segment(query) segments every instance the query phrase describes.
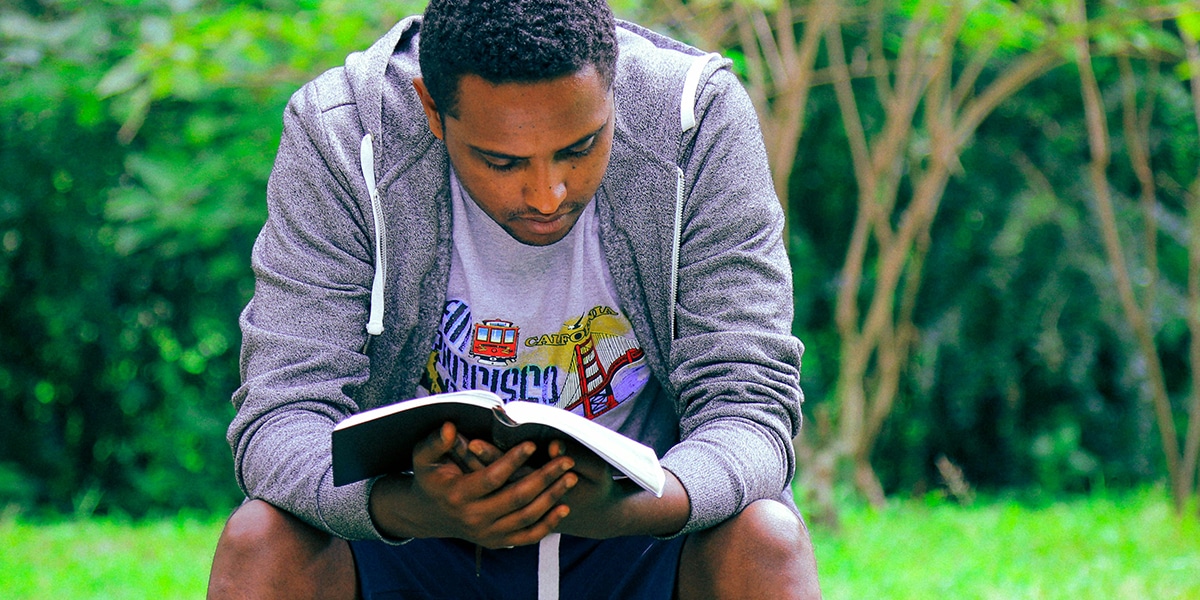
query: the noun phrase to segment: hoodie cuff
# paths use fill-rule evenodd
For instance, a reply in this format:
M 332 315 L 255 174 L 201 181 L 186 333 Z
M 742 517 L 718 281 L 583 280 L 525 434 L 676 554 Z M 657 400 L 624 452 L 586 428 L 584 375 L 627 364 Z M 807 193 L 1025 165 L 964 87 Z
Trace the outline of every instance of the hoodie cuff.
M 371 479 L 343 486 L 333 486 L 332 481 L 332 468 L 323 476 L 319 491 L 317 506 L 320 517 L 328 530 L 337 536 L 349 540 L 370 540 L 379 541 L 392 545 L 401 545 L 409 542 L 413 538 L 395 538 L 388 536 L 377 528 L 369 512 L 369 500 L 371 490 L 378 478 Z
M 730 470 L 719 455 L 702 444 L 682 444 L 672 449 L 661 461 L 662 465 L 677 477 L 688 494 L 691 510 L 689 519 L 681 530 L 670 537 L 676 537 L 714 526 L 734 515 L 742 505 L 741 491 L 742 486 L 732 478 Z

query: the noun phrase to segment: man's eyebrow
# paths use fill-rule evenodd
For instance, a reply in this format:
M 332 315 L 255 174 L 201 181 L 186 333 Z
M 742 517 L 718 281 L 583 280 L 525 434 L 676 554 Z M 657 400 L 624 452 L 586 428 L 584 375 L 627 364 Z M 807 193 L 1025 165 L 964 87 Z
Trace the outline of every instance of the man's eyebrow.
M 468 144 L 471 149 L 476 152 L 492 158 L 515 161 L 528 159 L 530 157 L 524 156 L 512 155 L 501 152 L 489 150 Z M 570 144 L 554 152 L 556 156 L 566 151 L 575 146 L 579 145 L 600 134 L 609 124 L 607 121 L 596 130 L 583 136 Z

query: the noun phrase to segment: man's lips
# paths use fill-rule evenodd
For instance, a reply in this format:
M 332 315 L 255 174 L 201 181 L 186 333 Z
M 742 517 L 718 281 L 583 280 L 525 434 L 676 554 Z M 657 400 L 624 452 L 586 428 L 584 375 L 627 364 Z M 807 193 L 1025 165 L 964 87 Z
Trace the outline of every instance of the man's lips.
M 548 239 L 558 239 L 571 228 L 587 206 L 588 202 L 573 202 L 560 205 L 555 213 L 547 214 L 532 210 L 510 213 L 505 222 L 512 235 L 520 240 L 524 236 L 530 236 L 525 241 L 531 243 L 543 243 Z M 538 237 L 542 239 L 535 242 Z
M 526 215 L 517 218 L 539 223 L 549 223 L 558 221 L 570 213 L 562 213 L 548 216 L 540 215 Z
M 570 212 L 551 216 L 527 216 L 519 217 L 518 220 L 524 223 L 526 228 L 532 232 L 539 234 L 550 234 L 559 231 L 568 221 L 568 216 Z
M 582 207 L 578 208 L 573 208 L 564 210 L 549 215 L 537 213 L 529 213 L 514 215 L 514 220 L 526 223 L 529 227 L 537 229 L 545 229 L 549 231 L 555 230 L 565 223 L 570 221 L 572 217 L 577 215 L 582 211 Z

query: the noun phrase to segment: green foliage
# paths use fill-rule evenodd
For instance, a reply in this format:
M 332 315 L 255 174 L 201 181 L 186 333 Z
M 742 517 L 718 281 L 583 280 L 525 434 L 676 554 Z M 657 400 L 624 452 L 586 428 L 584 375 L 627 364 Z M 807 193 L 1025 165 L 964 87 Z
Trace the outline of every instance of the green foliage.
M 23 0 L 0 9 L 0 284 L 0 510 L 140 515 L 189 507 L 223 511 L 239 499 L 223 432 L 232 415 L 229 397 L 237 385 L 238 313 L 253 290 L 248 251 L 265 215 L 263 198 L 287 98 L 305 81 L 367 46 L 402 16 L 421 10 L 420 0 L 381 3 L 364 0 L 105 0 Z M 950 456 L 980 488 L 1034 487 L 1065 492 L 1153 481 L 1163 473 L 1153 420 L 1139 387 L 1141 369 L 1117 305 L 1088 204 L 1086 139 L 1076 72 L 1065 66 L 1038 80 L 999 108 L 978 130 L 946 192 L 933 232 L 915 321 L 921 331 L 895 412 L 886 423 L 873 460 L 889 492 L 937 486 L 934 457 Z M 1163 75 L 1151 77 L 1144 60 L 1134 61 L 1140 99 L 1155 93 L 1150 150 L 1161 188 L 1157 323 L 1171 394 L 1181 410 L 1191 378 L 1184 361 L 1189 335 L 1178 309 L 1187 272 L 1183 192 L 1195 179 L 1200 150 L 1179 43 L 1172 28 L 1129 19 L 1124 3 L 1089 5 L 1115 155 L 1111 174 L 1128 240 L 1143 228 L 1120 122 L 1117 52 L 1160 59 Z M 809 427 L 837 409 L 832 397 L 840 349 L 833 314 L 857 188 L 831 85 L 820 84 L 809 95 L 805 131 L 790 184 L 796 332 L 805 341 L 804 376 Z M 1058 0 L 1021 3 L 981 0 L 970 4 L 956 72 L 980 49 L 998 49 L 980 77 L 980 87 L 995 78 L 1013 55 L 1048 42 L 1068 3 Z M 902 29 L 918 2 L 884 3 L 889 57 L 898 55 Z M 868 132 L 884 125 L 873 81 L 856 79 Z M 842 28 L 850 49 L 869 43 L 862 1 Z M 918 122 L 906 169 L 928 157 L 928 135 Z M 620 0 L 612 4 L 622 16 L 657 15 L 654 3 Z M 1200 20 L 1194 11 L 1173 22 L 1196 35 Z M 745 58 L 736 46 L 722 50 L 745 73 Z M 940 4 L 928 14 L 937 23 L 949 16 Z M 876 265 L 868 264 L 864 293 L 869 295 Z M 913 182 L 905 176 L 899 196 L 903 204 Z M 1146 273 L 1141 254 L 1134 252 L 1135 273 Z
M 960 158 L 960 170 L 947 186 L 933 230 L 914 321 L 920 336 L 902 380 L 898 404 L 885 425 L 871 460 L 889 493 L 941 485 L 933 459 L 949 455 L 972 483 L 987 489 L 1038 487 L 1050 492 L 1089 490 L 1099 485 L 1124 486 L 1163 477 L 1162 455 L 1142 384 L 1144 370 L 1118 303 L 1091 209 L 1087 174 L 1088 150 L 1077 71 L 1062 66 L 1021 89 L 985 120 Z M 1137 199 L 1140 187 L 1129 165 L 1128 142 L 1122 129 L 1120 74 L 1113 52 L 1131 54 L 1139 100 L 1156 100 L 1149 125 L 1151 160 L 1159 185 L 1159 234 L 1155 316 L 1171 393 L 1182 416 L 1191 376 L 1186 361 L 1187 331 L 1182 308 L 1187 275 L 1184 191 L 1195 179 L 1200 157 L 1196 125 L 1184 81 L 1168 76 L 1183 50 L 1168 26 L 1136 20 L 1103 2 L 1093 17 L 1097 72 L 1107 102 L 1114 155 L 1110 177 L 1119 201 L 1120 221 L 1143 295 L 1151 288 L 1147 258 L 1134 244 L 1145 235 Z M 798 290 L 796 332 L 806 343 L 804 379 L 810 427 L 838 411 L 834 394 L 839 349 L 833 309 L 852 225 L 857 187 L 832 90 L 818 85 L 809 97 L 804 138 L 793 169 L 791 253 Z M 961 72 L 979 49 L 993 45 L 999 50 L 983 67 L 979 88 L 996 77 L 1012 61 L 1009 50 L 1040 46 L 1065 2 L 974 3 L 953 69 Z M 872 83 L 864 77 L 855 82 L 868 132 L 881 129 Z M 842 25 L 851 56 L 870 42 L 865 26 L 855 21 Z M 918 117 L 909 155 L 924 157 L 925 123 Z M 911 195 L 913 161 L 901 181 L 900 202 Z M 864 297 L 870 297 L 876 265 L 868 264 Z M 1160 63 L 1163 75 L 1151 76 L 1148 56 Z M 915 3 L 901 3 L 897 10 L 912 19 Z M 903 18 L 891 30 L 903 30 Z
M 1027 50 L 1039 48 L 1050 36 L 1049 27 L 1046 21 L 1039 17 L 1038 11 L 1029 6 L 1020 7 L 1014 3 L 998 1 L 982 1 L 968 9 L 962 42 L 967 48 L 976 48 L 995 44 L 998 48 L 1012 50 Z
M 227 5 L 219 2 L 129 0 L 121 2 L 25 2 L 20 9 L 0 8 L 0 167 L 7 175 L 0 183 L 0 359 L 0 506 L 39 507 L 84 513 L 120 511 L 136 514 L 189 506 L 225 509 L 238 499 L 224 430 L 233 414 L 228 398 L 237 385 L 238 313 L 252 290 L 248 251 L 265 216 L 264 190 L 278 140 L 283 106 L 297 86 L 375 39 L 416 3 L 278 1 Z

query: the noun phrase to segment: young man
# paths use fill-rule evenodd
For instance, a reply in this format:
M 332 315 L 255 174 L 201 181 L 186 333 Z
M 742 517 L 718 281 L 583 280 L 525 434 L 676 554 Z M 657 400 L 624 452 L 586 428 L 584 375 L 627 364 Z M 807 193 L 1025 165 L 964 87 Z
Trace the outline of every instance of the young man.
M 302 88 L 287 107 L 282 143 L 268 189 L 269 217 L 253 252 L 256 293 L 243 315 L 243 384 L 233 398 L 239 412 L 229 430 L 239 483 L 250 498 L 226 524 L 214 560 L 209 597 L 352 597 L 613 598 L 816 597 L 819 593 L 811 545 L 791 499 L 792 439 L 800 425 L 799 342 L 790 335 L 792 287 L 781 235 L 782 214 L 772 189 L 756 119 L 748 98 L 723 60 L 627 23 L 616 23 L 603 0 L 433 0 L 422 18 L 405 19 L 377 44 Z M 615 480 L 602 461 L 559 442 L 550 443 L 545 463 L 527 464 L 536 447 L 529 442 L 503 452 L 482 440 L 465 439 L 447 422 L 413 452 L 414 470 L 342 487 L 331 484 L 330 430 L 349 414 L 430 393 L 469 388 L 491 389 L 507 401 L 538 401 L 575 411 L 656 449 L 669 476 L 662 498 Z

